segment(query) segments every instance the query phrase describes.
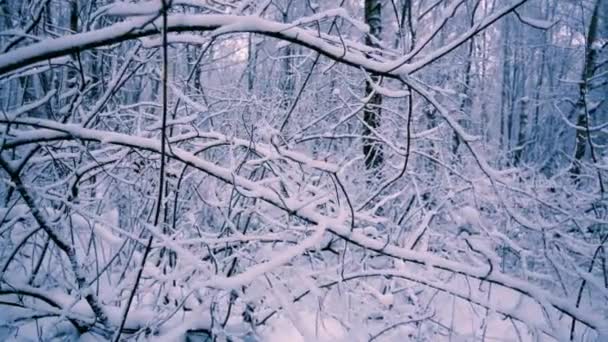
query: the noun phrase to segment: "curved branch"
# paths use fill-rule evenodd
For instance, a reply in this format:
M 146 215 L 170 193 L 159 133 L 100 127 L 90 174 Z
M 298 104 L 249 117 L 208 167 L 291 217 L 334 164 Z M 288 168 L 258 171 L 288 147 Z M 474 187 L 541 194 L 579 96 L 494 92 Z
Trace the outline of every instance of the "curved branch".
M 378 239 L 371 238 L 356 230 L 351 232 L 350 224 L 343 219 L 329 217 L 319 213 L 313 208 L 298 200 L 293 200 L 286 204 L 275 192 L 261 184 L 235 174 L 231 170 L 200 158 L 189 152 L 175 146 L 166 152 L 168 156 L 229 184 L 234 184 L 248 193 L 280 209 L 297 216 L 303 220 L 315 225 L 321 224 L 326 225 L 328 231 L 353 244 L 380 254 L 405 261 L 482 280 L 509 288 L 555 308 L 560 311 L 576 319 L 601 333 L 607 330 L 605 320 L 600 316 L 586 310 L 581 310 L 566 299 L 555 296 L 535 285 L 499 272 L 488 273 L 488 267 L 475 267 L 438 257 L 430 253 L 413 251 L 390 244 Z M 59 135 L 66 139 L 83 139 L 131 147 L 158 153 L 162 150 L 159 140 L 131 136 L 124 134 L 83 128 L 75 125 L 62 124 L 40 119 L 21 119 L 19 123 L 36 124 L 57 130 Z M 43 141 L 48 132 L 41 131 L 38 138 Z M 203 281 L 200 286 L 207 286 Z
M 528 0 L 517 0 L 515 3 L 505 6 L 483 20 L 448 44 L 411 64 L 404 63 L 403 57 L 394 61 L 382 62 L 374 60 L 359 52 L 346 52 L 343 46 L 318 36 L 315 31 L 295 27 L 291 24 L 284 24 L 254 16 L 216 15 L 211 14 L 203 15 L 173 14 L 167 17 L 167 32 L 212 31 L 211 38 L 227 34 L 248 32 L 261 34 L 294 43 L 311 49 L 333 60 L 386 77 L 397 78 L 402 74 L 408 74 L 416 71 L 449 53 L 489 26 Z M 110 45 L 161 33 L 158 28 L 162 26 L 162 18 L 144 17 L 129 20 L 97 30 L 65 36 L 36 43 L 0 55 L 0 75 L 4 75 L 35 63 L 94 48 Z M 358 46 L 350 41 L 344 40 L 345 45 Z

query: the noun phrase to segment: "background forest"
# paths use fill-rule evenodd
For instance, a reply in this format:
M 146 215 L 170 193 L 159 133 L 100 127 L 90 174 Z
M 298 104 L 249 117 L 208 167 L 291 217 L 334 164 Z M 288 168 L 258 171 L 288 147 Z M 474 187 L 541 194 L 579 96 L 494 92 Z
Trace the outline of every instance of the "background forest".
M 0 341 L 608 341 L 608 6 L 607 0 L 0 0 Z

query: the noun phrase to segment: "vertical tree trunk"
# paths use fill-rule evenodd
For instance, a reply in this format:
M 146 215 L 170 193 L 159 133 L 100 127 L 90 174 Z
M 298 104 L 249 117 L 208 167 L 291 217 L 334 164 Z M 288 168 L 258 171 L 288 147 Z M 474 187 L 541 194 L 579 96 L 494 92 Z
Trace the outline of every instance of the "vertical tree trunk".
M 471 85 L 471 78 L 472 66 L 475 43 L 475 39 L 471 38 L 468 43 L 467 49 L 467 53 L 463 75 L 464 75 L 464 81 L 462 87 L 462 97 L 459 108 L 464 115 L 470 115 L 470 111 L 472 107 L 472 100 L 470 91 Z M 452 152 L 456 155 L 461 142 L 459 136 L 454 131 L 453 136 Z M 480 2 L 476 2 L 470 12 L 469 25 L 471 28 L 475 22 L 475 15 Z
M 284 111 L 288 108 L 290 103 L 293 99 L 294 87 L 294 72 L 292 64 L 292 56 L 293 54 L 291 45 L 287 45 L 283 50 L 285 51 L 283 58 L 282 65 L 282 73 L 280 76 L 281 81 L 280 86 L 283 93 L 281 103 L 281 107 Z M 282 20 L 285 24 L 289 22 L 289 18 L 290 8 L 292 4 L 290 0 L 282 14 Z
M 415 44 L 416 38 L 416 33 L 413 26 L 412 9 L 412 0 L 403 0 L 401 11 L 399 19 L 399 30 L 396 37 L 394 47 L 395 49 L 399 48 L 400 44 L 402 45 L 402 51 L 406 53 L 410 52 L 413 48 Z
M 370 170 L 379 170 L 383 162 L 383 155 L 381 145 L 376 144 L 373 139 L 368 138 L 373 134 L 372 131 L 378 129 L 380 125 L 382 98 L 380 94 L 374 93 L 364 109 L 364 121 L 365 123 L 363 133 L 364 138 L 363 145 L 363 150 L 366 168 Z M 365 22 L 370 26 L 370 32 L 365 41 L 367 46 L 377 47 L 371 36 L 380 39 L 382 30 L 382 23 L 381 19 L 382 5 L 380 0 L 365 0 Z M 366 81 L 365 93 L 368 97 L 373 91 L 373 87 L 370 81 Z M 379 76 L 371 74 L 371 82 L 378 82 Z
M 247 73 L 247 88 L 249 92 L 252 92 L 254 87 L 256 73 L 257 55 L 257 50 L 253 32 L 248 35 L 248 50 Z
M 546 58 L 547 32 L 536 30 L 523 35 L 527 40 L 527 46 L 532 46 L 524 59 L 529 61 L 524 68 L 522 83 L 523 91 L 532 92 L 534 101 L 530 103 L 527 98 L 520 99 L 519 128 L 517 138 L 517 144 L 514 153 L 514 165 L 519 166 L 531 152 L 523 153 L 530 150 L 526 147 L 527 142 L 538 128 L 538 117 L 540 113 L 540 96 L 544 82 Z M 548 9 L 544 16 L 539 5 L 530 9 L 533 17 L 545 18 L 545 20 L 550 19 Z M 530 82 L 526 82 L 525 78 L 529 78 Z M 529 117 L 533 114 L 533 120 Z
M 513 60 L 513 67 L 514 69 L 512 89 L 511 122 L 513 126 L 509 136 L 513 144 L 513 165 L 517 166 L 520 164 L 523 154 L 524 145 L 527 138 L 527 133 L 529 117 L 528 114 L 528 104 L 526 84 L 526 78 L 531 76 L 534 71 L 522 62 L 526 59 L 526 50 L 530 47 L 522 47 L 521 44 L 523 44 L 526 38 L 525 32 L 523 32 L 521 27 L 517 26 L 514 30 L 514 41 L 519 42 L 519 46 L 514 47 Z M 517 118 L 517 127 L 513 123 Z
M 483 31 L 481 38 L 481 52 L 479 69 L 480 69 L 480 94 L 486 94 L 486 84 L 487 64 L 488 54 L 487 56 L 488 42 L 487 33 Z M 490 142 L 490 136 L 489 131 L 490 123 L 490 117 L 487 111 L 487 101 L 484 97 L 480 102 L 481 123 L 481 127 L 480 127 L 484 142 Z
M 69 12 L 68 16 L 69 22 L 68 21 L 69 29 L 70 33 L 78 33 L 78 12 L 79 8 L 78 4 L 78 0 L 69 0 Z M 67 85 L 70 87 L 77 87 L 77 80 L 78 72 L 74 68 L 70 68 L 67 73 Z M 78 57 L 76 53 L 73 53 L 71 56 L 73 61 L 76 66 Z
M 588 89 L 588 83 L 594 73 L 597 55 L 596 51 L 592 46 L 598 37 L 598 32 L 599 10 L 601 0 L 596 0 L 589 27 L 588 33 L 586 37 L 585 52 L 585 57 L 581 82 L 579 88 L 579 97 L 574 110 L 578 113 L 576 124 L 576 134 L 574 156 L 574 160 L 570 169 L 571 175 L 576 175 L 580 174 L 581 162 L 586 155 L 587 143 L 590 138 L 588 135 L 589 115 L 586 100 Z
M 510 25 L 506 17 L 503 23 L 503 32 L 501 33 L 502 47 L 502 55 L 501 53 L 502 65 L 501 101 L 500 134 L 500 142 L 501 150 L 508 151 L 510 147 L 510 143 L 508 137 L 509 136 L 508 131 L 509 127 L 508 122 L 510 114 L 510 90 L 509 86 L 511 82 L 511 65 L 510 50 L 509 46 L 510 42 Z

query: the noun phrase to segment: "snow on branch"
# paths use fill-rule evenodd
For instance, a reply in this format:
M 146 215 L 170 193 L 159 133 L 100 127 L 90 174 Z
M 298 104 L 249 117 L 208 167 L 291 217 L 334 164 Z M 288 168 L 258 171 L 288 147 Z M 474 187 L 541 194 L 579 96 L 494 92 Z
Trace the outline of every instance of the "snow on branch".
M 200 158 L 189 152 L 173 146 L 167 152 L 168 156 L 214 177 L 244 190 L 251 196 L 257 198 L 313 224 L 322 226 L 335 235 L 353 244 L 374 252 L 404 261 L 458 274 L 504 286 L 532 298 L 543 305 L 550 306 L 570 316 L 601 333 L 608 330 L 607 324 L 602 316 L 576 307 L 571 301 L 553 295 L 540 287 L 504 274 L 486 267 L 477 267 L 444 259 L 427 252 L 417 252 L 399 247 L 380 239 L 376 239 L 356 230 L 352 231 L 347 219 L 348 208 L 338 209 L 338 216 L 330 217 L 326 216 L 299 200 L 284 200 L 280 195 L 263 185 L 237 175 L 230 170 Z M 114 144 L 159 153 L 161 149 L 159 141 L 154 139 L 130 136 L 123 134 L 84 128 L 76 125 L 64 124 L 38 119 L 22 119 L 14 121 L 23 124 L 32 125 L 49 128 L 46 130 L 37 130 L 37 138 L 30 138 L 32 142 L 42 142 L 49 139 L 57 139 L 57 133 L 61 139 L 77 139 L 98 141 L 107 144 Z M 252 280 L 251 276 L 243 275 L 241 280 L 233 284 L 229 279 L 204 281 L 200 285 L 218 286 L 241 283 Z M 257 266 L 251 274 L 261 274 L 269 270 L 271 265 L 277 266 L 287 261 L 279 258 L 284 261 Z M 306 243 L 299 248 L 308 248 L 312 246 Z M 317 241 L 317 237 L 310 241 Z M 6 119 L 0 122 L 6 123 Z

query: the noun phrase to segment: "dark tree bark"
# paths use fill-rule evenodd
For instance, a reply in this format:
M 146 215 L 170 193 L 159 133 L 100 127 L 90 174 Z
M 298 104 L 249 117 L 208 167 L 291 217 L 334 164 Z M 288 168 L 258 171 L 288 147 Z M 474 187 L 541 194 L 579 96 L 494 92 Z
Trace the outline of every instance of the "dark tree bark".
M 363 134 L 364 138 L 363 145 L 363 151 L 365 158 L 365 164 L 367 169 L 372 170 L 379 170 L 383 162 L 383 157 L 382 146 L 378 144 L 372 139 L 368 138 L 373 134 L 372 130 L 376 130 L 380 127 L 381 117 L 382 96 L 374 92 L 364 110 L 364 122 L 365 122 Z M 380 39 L 382 28 L 382 23 L 381 19 L 382 7 L 381 1 L 377 0 L 365 0 L 365 22 L 370 26 L 370 31 L 365 42 L 367 46 L 378 47 L 373 38 Z M 366 97 L 373 93 L 373 87 L 370 81 L 366 81 L 365 93 Z M 380 76 L 372 74 L 371 81 L 377 83 Z
M 599 12 L 601 0 L 597 0 L 595 3 L 589 26 L 588 33 L 586 37 L 585 50 L 585 57 L 581 80 L 579 88 L 579 96 L 574 110 L 578 114 L 576 123 L 577 124 L 574 155 L 574 160 L 570 169 L 570 173 L 574 176 L 580 174 L 580 164 L 586 155 L 587 147 L 587 142 L 591 143 L 588 130 L 589 120 L 589 113 L 586 100 L 588 90 L 588 82 L 593 76 L 596 68 L 597 50 L 591 47 L 598 38 L 599 16 Z

